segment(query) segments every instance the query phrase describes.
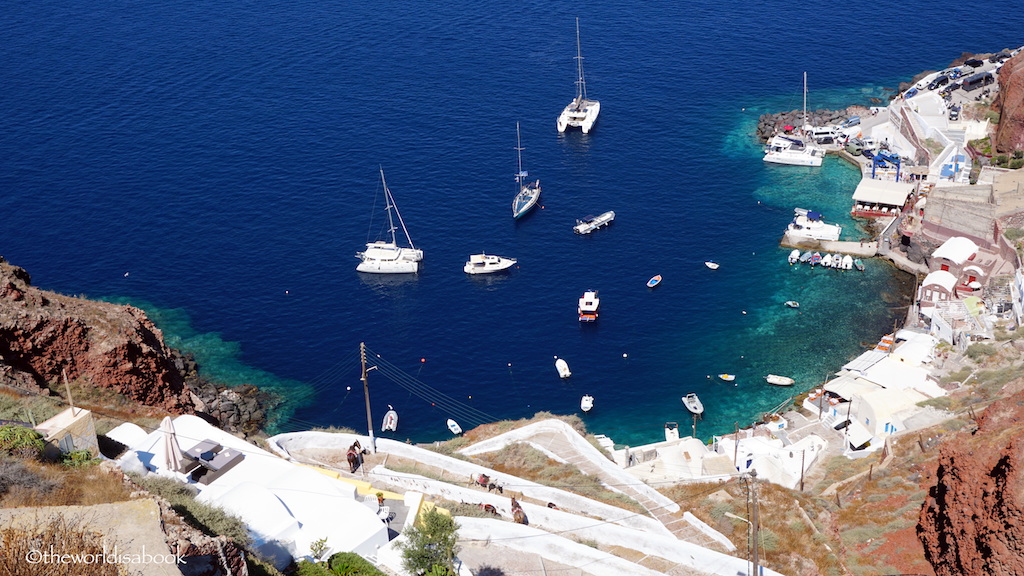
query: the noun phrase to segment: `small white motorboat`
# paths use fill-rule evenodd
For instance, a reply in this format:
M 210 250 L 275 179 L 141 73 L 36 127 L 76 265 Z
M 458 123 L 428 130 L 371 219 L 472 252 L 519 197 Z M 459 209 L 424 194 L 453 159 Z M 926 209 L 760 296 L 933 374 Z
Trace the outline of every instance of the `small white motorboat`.
M 770 384 L 781 386 L 791 386 L 796 382 L 791 378 L 772 374 L 768 374 L 765 379 Z
M 799 308 L 800 306 L 799 302 L 791 300 L 789 300 L 784 303 L 786 307 L 795 308 Z
M 582 397 L 580 407 L 583 412 L 588 412 L 592 409 L 594 404 L 594 397 L 588 394 Z
M 503 271 L 508 269 L 517 263 L 516 259 L 481 253 L 471 255 L 464 266 L 464 272 L 468 274 L 485 274 Z
M 792 265 L 799 261 L 801 254 L 799 249 L 795 249 L 788 255 L 788 261 L 790 265 Z
M 721 380 L 729 382 L 729 381 L 733 381 L 735 379 L 735 375 L 723 373 L 724 374 L 718 374 L 718 376 Z
M 705 266 L 709 268 L 710 269 L 715 270 L 719 268 L 719 264 L 713 261 L 704 261 Z
M 660 274 L 652 277 L 647 283 L 647 287 L 652 288 L 656 287 L 660 284 L 662 280 L 662 276 Z
M 682 397 L 682 402 L 687 409 L 692 413 L 696 415 L 701 415 L 704 410 L 702 403 L 695 393 L 689 393 Z
M 578 316 L 580 322 L 593 322 L 597 320 L 599 312 L 600 302 L 597 290 L 588 290 L 578 299 Z
M 851 255 L 844 255 L 841 261 L 841 268 L 845 270 L 852 270 L 854 267 L 854 261 Z
M 588 234 L 595 230 L 608 225 L 615 219 L 615 211 L 609 211 L 597 216 L 589 215 L 581 219 L 577 219 L 574 228 L 575 234 Z
M 828 268 L 832 267 L 833 256 L 828 253 L 821 259 L 821 266 Z
M 447 421 L 447 427 L 453 434 L 457 435 L 461 435 L 463 431 L 457 422 L 453 419 L 449 418 Z
M 567 362 L 563 359 L 556 357 L 555 366 L 560 378 L 564 379 L 570 377 L 571 373 Z
M 398 424 L 398 415 L 391 405 L 388 405 L 389 410 L 384 417 L 382 423 L 381 431 L 396 431 Z

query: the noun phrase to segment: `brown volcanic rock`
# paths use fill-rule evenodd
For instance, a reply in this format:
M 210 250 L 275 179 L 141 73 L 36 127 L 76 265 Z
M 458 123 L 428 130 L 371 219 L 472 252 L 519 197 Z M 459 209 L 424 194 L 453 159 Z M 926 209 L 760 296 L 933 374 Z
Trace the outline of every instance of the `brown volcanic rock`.
M 952 440 L 943 444 L 936 474 L 937 480 L 923 506 L 918 527 L 918 535 L 924 547 L 926 556 L 938 576 L 983 576 L 1024 574 L 1024 435 L 1024 392 L 996 401 L 980 417 L 976 431 L 965 430 Z
M 164 344 L 162 334 L 141 310 L 133 307 L 74 298 L 33 288 L 28 273 L 0 258 L 0 371 L 1 383 L 32 393 L 46 393 L 47 384 L 59 384 L 63 368 L 69 378 L 84 384 L 112 389 L 139 403 L 178 412 L 191 410 L 189 394 L 180 369 L 175 366 L 176 353 Z
M 996 151 L 1005 153 L 1024 148 L 1024 51 L 1005 61 L 998 75 L 998 94 L 993 104 L 993 108 L 1000 113 L 1000 119 L 993 144 Z

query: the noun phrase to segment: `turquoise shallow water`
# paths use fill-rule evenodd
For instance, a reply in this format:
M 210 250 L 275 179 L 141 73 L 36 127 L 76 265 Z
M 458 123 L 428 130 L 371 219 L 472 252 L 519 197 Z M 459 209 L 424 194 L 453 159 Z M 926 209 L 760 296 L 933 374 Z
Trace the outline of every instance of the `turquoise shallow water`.
M 794 392 L 805 391 L 891 328 L 900 282 L 886 265 L 872 261 L 863 275 L 789 267 L 777 242 L 795 206 L 818 209 L 853 230 L 846 214 L 857 173 L 832 157 L 819 169 L 764 167 L 752 131 L 759 113 L 799 108 L 804 70 L 812 109 L 864 102 L 920 70 L 943 67 L 964 50 L 992 51 L 1021 44 L 1022 15 L 1006 13 L 974 39 L 975 7 L 952 8 L 919 1 L 903 6 L 921 28 L 947 31 L 907 39 L 902 18 L 848 18 L 846 6 L 589 3 L 585 15 L 566 4 L 485 2 L 380 6 L 300 0 L 286 3 L 172 1 L 160 4 L 11 2 L 2 21 L 0 167 L 1 253 L 31 273 L 38 287 L 148 304 L 175 344 L 195 351 L 208 375 L 230 383 L 251 382 L 285 391 L 280 429 L 323 425 L 366 426 L 355 351 L 362 340 L 372 349 L 371 398 L 376 422 L 391 403 L 402 416 L 397 437 L 420 441 L 445 437 L 451 415 L 467 428 L 492 418 L 521 418 L 541 410 L 572 414 L 584 392 L 596 396 L 596 409 L 585 417 L 590 429 L 631 445 L 659 439 L 664 422 L 685 419 L 680 396 L 697 391 L 708 411 L 697 433 L 704 438 L 750 422 Z M 426 252 L 423 272 L 413 279 L 357 275 L 353 255 L 365 242 L 381 165 L 416 241 Z M 602 101 L 601 118 L 591 135 L 556 133 L 555 116 L 574 94 L 575 17 L 579 15 L 589 94 Z M 525 165 L 545 186 L 540 209 L 517 223 L 510 218 L 516 122 L 521 122 Z M 460 270 L 468 255 L 483 250 L 520 259 L 520 266 L 504 277 L 468 278 Z M 597 326 L 579 326 L 575 300 L 588 288 L 600 289 L 604 310 Z M 615 209 L 616 223 L 585 238 L 572 235 L 575 218 Z M 764 385 L 763 376 L 771 371 L 798 379 L 792 391 Z M 556 355 L 567 359 L 575 375 L 560 382 L 552 365 Z M 707 377 L 723 371 L 738 374 L 734 387 Z M 652 292 L 644 282 L 660 272 L 665 282 Z M 723 265 L 714 273 L 701 264 L 710 257 Z M 789 298 L 802 302 L 797 312 L 781 305 Z

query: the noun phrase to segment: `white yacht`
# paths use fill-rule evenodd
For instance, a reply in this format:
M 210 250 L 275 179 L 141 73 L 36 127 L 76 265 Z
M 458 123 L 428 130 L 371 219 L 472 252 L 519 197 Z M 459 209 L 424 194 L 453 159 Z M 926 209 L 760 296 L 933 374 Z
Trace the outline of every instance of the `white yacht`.
M 579 127 L 584 134 L 589 133 L 597 119 L 600 111 L 600 101 L 587 99 L 586 87 L 582 62 L 583 58 L 581 54 L 580 46 L 579 23 L 577 17 L 576 22 L 577 50 L 577 59 L 578 78 L 576 82 L 576 97 L 566 106 L 557 119 L 557 128 L 559 133 L 563 132 L 569 127 Z
M 765 148 L 765 154 L 763 159 L 765 162 L 788 165 L 809 166 L 821 166 L 826 151 L 815 144 L 810 143 L 791 135 L 775 135 L 768 142 Z
M 508 269 L 517 263 L 516 259 L 503 257 L 482 253 L 470 255 L 469 259 L 464 266 L 464 272 L 468 274 L 484 274 L 498 272 Z
M 381 167 L 380 171 L 385 200 L 385 208 L 388 217 L 386 235 L 387 239 L 367 243 L 364 251 L 355 255 L 362 261 L 356 268 L 358 272 L 388 274 L 411 273 L 418 272 L 419 263 L 423 257 L 423 250 L 415 248 L 385 180 L 383 171 Z M 398 246 L 394 218 L 397 217 L 409 247 Z
M 541 194 L 541 187 L 538 179 L 531 183 L 527 181 L 528 173 L 523 169 L 521 153 L 523 149 L 521 145 L 519 124 L 517 121 L 517 142 L 518 168 L 515 178 L 517 189 L 517 194 L 512 203 L 513 218 L 518 220 L 532 209 L 538 201 Z
M 589 215 L 581 219 L 577 219 L 574 231 L 577 234 L 588 234 L 595 230 L 610 224 L 615 218 L 615 211 L 609 211 L 596 216 Z
M 815 144 L 809 135 L 805 140 L 790 134 L 775 134 L 768 142 L 765 148 L 765 155 L 763 159 L 766 162 L 787 165 L 810 166 L 821 166 L 825 153 L 825 149 Z M 807 88 L 806 71 L 803 76 L 803 104 L 804 128 L 805 132 L 810 129 L 807 118 L 806 104 Z
M 817 240 L 838 241 L 842 230 L 840 225 L 826 223 L 819 212 L 796 208 L 794 218 L 787 227 L 785 232 L 790 240 Z

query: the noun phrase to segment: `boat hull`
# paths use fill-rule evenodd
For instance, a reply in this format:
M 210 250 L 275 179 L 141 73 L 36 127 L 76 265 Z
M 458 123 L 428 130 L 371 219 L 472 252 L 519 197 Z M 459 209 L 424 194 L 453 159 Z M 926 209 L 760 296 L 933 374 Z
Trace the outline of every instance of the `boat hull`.
M 398 416 L 397 412 L 393 410 L 389 410 L 385 415 L 382 424 L 381 431 L 396 431 L 398 424 Z
M 702 403 L 696 395 L 692 393 L 682 397 L 682 404 L 694 415 L 702 415 L 704 408 Z
M 446 424 L 448 428 L 453 434 L 457 435 L 461 435 L 463 431 L 459 425 L 456 421 L 452 419 L 448 419 Z
M 557 119 L 556 126 L 559 133 L 564 133 L 567 128 L 580 128 L 584 134 L 588 134 L 592 129 L 597 119 L 600 112 L 600 102 L 595 100 L 585 100 L 579 101 L 574 99 L 562 112 Z
M 764 379 L 770 384 L 778 386 L 792 386 L 795 382 L 792 378 L 776 375 L 770 374 Z
M 555 362 L 555 366 L 560 378 L 565 379 L 571 377 L 571 372 L 567 363 L 564 359 L 558 358 Z
M 517 259 L 505 258 L 499 256 L 482 254 L 470 255 L 470 259 L 464 266 L 464 272 L 471 275 L 478 274 L 487 274 L 501 272 L 507 270 L 517 263 Z
M 533 184 L 522 187 L 520 192 L 515 198 L 512 203 L 512 208 L 513 218 L 517 220 L 521 218 L 531 211 L 538 202 L 541 194 L 541 188 L 538 181 Z
M 581 410 L 584 412 L 588 412 L 593 409 L 594 402 L 594 398 L 589 395 L 584 395 L 581 400 Z
M 650 279 L 647 283 L 647 287 L 652 288 L 656 287 L 661 283 L 662 279 L 662 275 L 656 275 Z

